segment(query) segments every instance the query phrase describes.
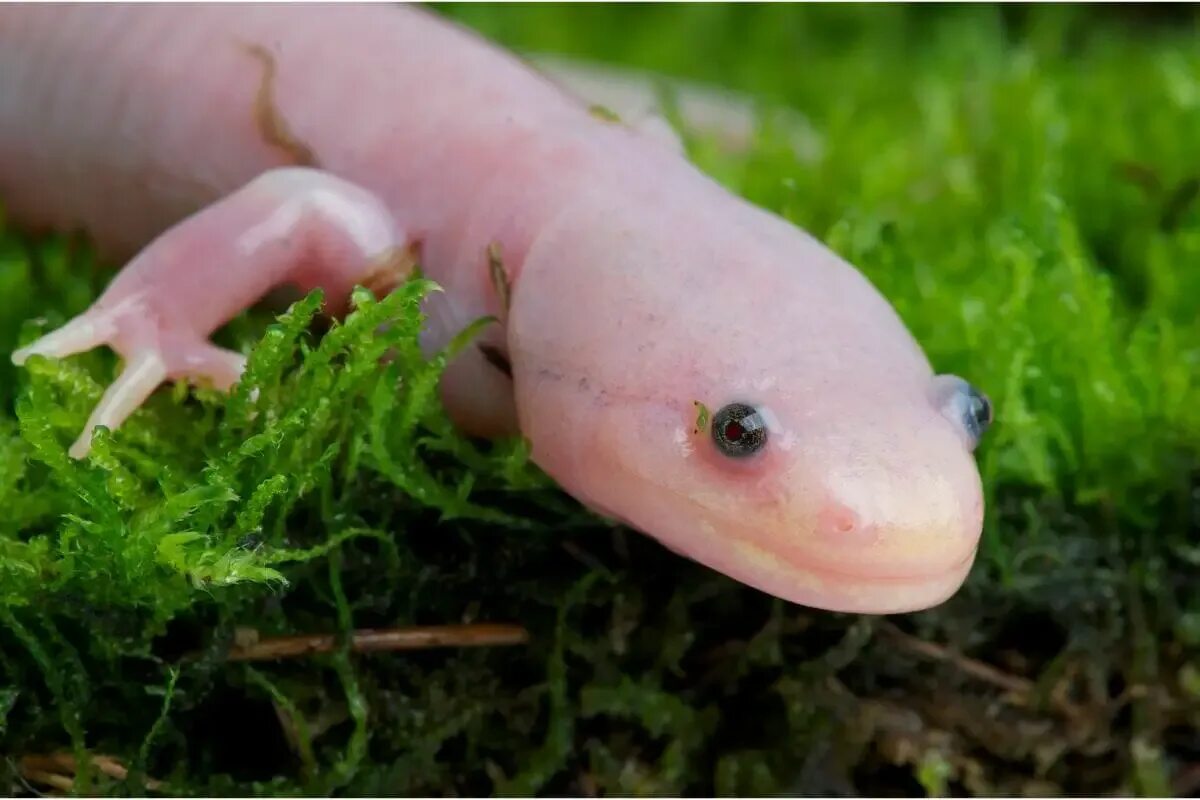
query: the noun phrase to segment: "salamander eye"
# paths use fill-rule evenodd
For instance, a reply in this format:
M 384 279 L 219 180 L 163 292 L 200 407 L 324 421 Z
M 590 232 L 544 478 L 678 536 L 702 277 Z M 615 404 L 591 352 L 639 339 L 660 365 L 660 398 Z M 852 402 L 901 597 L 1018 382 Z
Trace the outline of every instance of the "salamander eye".
M 767 440 L 766 421 L 755 407 L 741 403 L 733 403 L 723 407 L 714 415 L 711 428 L 712 437 L 718 449 L 724 454 L 731 457 L 743 457 L 751 455 L 764 447 Z
M 965 423 L 977 442 L 990 426 L 993 420 L 993 407 L 987 396 L 973 386 L 968 385 L 965 404 L 966 408 L 964 416 Z
M 963 427 L 970 444 L 970 449 L 974 450 L 993 421 L 994 413 L 993 407 L 986 395 L 964 380 L 955 376 L 945 375 L 934 378 L 942 414 Z

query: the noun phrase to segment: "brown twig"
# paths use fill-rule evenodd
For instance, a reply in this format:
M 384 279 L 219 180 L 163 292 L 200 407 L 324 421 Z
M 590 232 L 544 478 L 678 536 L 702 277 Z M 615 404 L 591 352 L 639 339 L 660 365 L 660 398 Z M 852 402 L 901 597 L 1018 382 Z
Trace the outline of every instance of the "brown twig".
M 74 787 L 73 778 L 57 773 L 26 768 L 22 767 L 21 776 L 28 782 L 52 787 L 63 792 L 72 792 Z
M 358 653 L 428 649 L 446 647 L 480 647 L 517 645 L 529 642 L 529 632 L 516 624 L 474 624 L 357 630 L 352 634 L 350 648 Z M 338 637 L 333 634 L 313 634 L 264 639 L 243 645 L 236 645 L 226 657 L 231 661 L 261 661 L 332 652 L 338 645 Z
M 60 752 L 43 755 L 27 755 L 22 757 L 20 763 L 21 774 L 26 780 L 50 786 L 63 791 L 72 791 L 74 787 L 74 776 L 77 772 L 77 765 L 74 755 L 70 753 Z M 96 755 L 91 757 L 92 766 L 105 775 L 116 780 L 125 780 L 128 776 L 128 769 L 116 759 L 106 755 Z M 162 787 L 162 782 L 148 777 L 144 782 L 145 789 L 156 791 Z
M 1033 682 L 1025 678 L 1007 673 L 984 662 L 965 656 L 939 644 L 914 637 L 902 631 L 890 623 L 881 621 L 879 629 L 907 650 L 930 659 L 950 663 L 968 675 L 1026 698 L 1033 694 L 1035 687 Z

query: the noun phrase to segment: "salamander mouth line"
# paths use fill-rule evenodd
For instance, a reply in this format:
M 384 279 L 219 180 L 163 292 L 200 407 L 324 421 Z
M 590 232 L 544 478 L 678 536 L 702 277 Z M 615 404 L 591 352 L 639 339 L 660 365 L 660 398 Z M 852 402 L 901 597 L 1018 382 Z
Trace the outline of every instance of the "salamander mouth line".
M 966 570 L 977 556 L 978 543 L 960 558 L 940 569 L 924 571 L 916 570 L 904 573 L 867 574 L 849 569 L 840 569 L 824 565 L 818 565 L 804 560 L 803 556 L 796 557 L 788 556 L 767 548 L 750 537 L 736 532 L 744 523 L 723 509 L 719 509 L 710 504 L 701 504 L 708 513 L 709 534 L 715 535 L 717 529 L 734 532 L 728 535 L 729 542 L 758 556 L 775 559 L 789 568 L 829 582 L 844 582 L 862 584 L 899 585 L 941 580 Z M 604 509 L 605 515 L 635 530 L 647 530 L 647 526 L 640 526 L 631 520 L 609 509 Z M 695 498 L 659 483 L 658 486 L 680 503 L 695 503 Z M 662 542 L 672 549 L 677 549 L 675 545 Z M 595 507 L 595 501 L 590 501 Z
M 973 548 L 968 554 L 943 569 L 929 572 L 917 572 L 905 574 L 893 574 L 873 575 L 855 571 L 834 569 L 826 566 L 816 566 L 797 559 L 780 557 L 780 561 L 797 570 L 821 579 L 830 581 L 892 585 L 914 583 L 924 581 L 934 581 L 957 574 L 967 568 L 976 558 L 978 548 Z M 757 550 L 762 550 L 756 545 L 749 545 Z

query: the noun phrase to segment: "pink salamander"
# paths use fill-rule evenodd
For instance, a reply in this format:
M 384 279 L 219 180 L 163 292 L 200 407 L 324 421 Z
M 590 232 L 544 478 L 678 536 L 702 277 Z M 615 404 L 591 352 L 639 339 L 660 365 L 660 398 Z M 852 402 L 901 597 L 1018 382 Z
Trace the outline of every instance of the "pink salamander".
M 89 311 L 13 355 L 62 357 L 107 344 L 126 364 L 71 451 L 85 456 L 95 425 L 116 427 L 165 381 L 188 379 L 229 387 L 239 379 L 244 357 L 209 344 L 209 334 L 278 284 L 322 287 L 335 309 L 355 283 L 383 287 L 401 280 L 415 259 L 445 289 L 428 303 L 427 345 L 434 349 L 481 315 L 500 318 L 444 375 L 443 398 L 455 422 L 473 435 L 526 435 L 537 463 L 582 502 L 725 574 L 790 601 L 828 609 L 883 613 L 937 605 L 959 588 L 973 561 L 982 527 L 983 499 L 972 451 L 991 416 L 986 398 L 960 378 L 936 374 L 891 307 L 861 274 L 796 227 L 734 196 L 692 166 L 665 138 L 604 118 L 520 61 L 424 11 L 384 6 L 8 6 L 0 9 L 0 193 L 13 220 L 34 229 L 84 230 L 109 259 L 131 259 Z

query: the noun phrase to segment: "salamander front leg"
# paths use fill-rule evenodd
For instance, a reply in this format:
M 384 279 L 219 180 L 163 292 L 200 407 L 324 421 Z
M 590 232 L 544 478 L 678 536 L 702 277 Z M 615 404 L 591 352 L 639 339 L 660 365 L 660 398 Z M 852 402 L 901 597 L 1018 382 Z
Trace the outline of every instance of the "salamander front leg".
M 13 353 L 13 361 L 20 365 L 33 355 L 62 358 L 106 344 L 121 355 L 126 365 L 93 412 L 70 454 L 80 458 L 88 452 L 95 426 L 118 427 L 166 380 L 187 380 L 227 390 L 239 380 L 246 360 L 243 355 L 214 346 L 208 339 L 212 332 L 278 285 L 294 284 L 304 291 L 322 287 L 332 311 L 341 311 L 352 287 L 360 284 L 381 292 L 402 282 L 414 267 L 414 251 L 382 202 L 360 187 L 320 171 L 301 167 L 268 171 L 234 193 L 169 229 L 132 260 L 92 307 L 57 330 Z

